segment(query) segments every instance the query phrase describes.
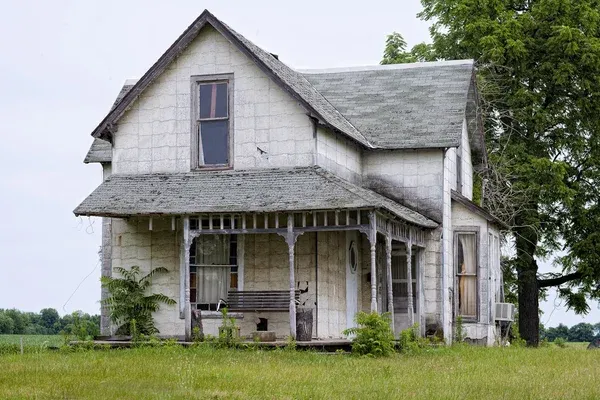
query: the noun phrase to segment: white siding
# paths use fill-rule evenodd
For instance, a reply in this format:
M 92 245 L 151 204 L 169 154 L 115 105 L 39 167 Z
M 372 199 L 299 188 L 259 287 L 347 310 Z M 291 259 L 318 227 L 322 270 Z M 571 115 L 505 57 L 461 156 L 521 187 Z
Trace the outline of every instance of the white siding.
M 336 134 L 327 129 L 319 127 L 317 130 L 317 164 L 343 178 L 355 183 L 360 183 L 362 172 L 362 158 L 361 151 L 358 145 L 352 141 L 338 134 Z
M 473 192 L 473 170 L 470 146 L 466 120 L 463 123 L 461 144 L 459 150 L 461 153 L 461 174 L 462 186 L 459 191 L 464 196 L 472 200 Z
M 366 186 L 424 214 L 437 220 L 441 220 L 442 214 L 442 187 L 444 166 L 443 151 L 437 149 L 425 150 L 405 150 L 373 151 L 365 152 L 363 159 L 363 181 Z
M 119 174 L 185 172 L 190 170 L 191 102 L 190 98 L 191 76 L 233 73 L 234 97 L 234 131 L 232 136 L 234 153 L 234 169 L 265 167 L 308 166 L 313 164 L 314 142 L 311 123 L 303 107 L 284 91 L 233 45 L 212 28 L 206 27 L 190 45 L 152 85 L 148 87 L 119 122 L 113 149 L 113 172 Z M 267 152 L 262 154 L 257 148 Z

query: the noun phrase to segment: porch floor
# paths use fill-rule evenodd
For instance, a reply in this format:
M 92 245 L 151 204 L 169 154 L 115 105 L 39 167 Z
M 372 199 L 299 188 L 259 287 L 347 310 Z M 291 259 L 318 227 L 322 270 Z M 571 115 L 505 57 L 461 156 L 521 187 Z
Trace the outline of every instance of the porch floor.
M 351 341 L 347 339 L 316 339 L 309 341 L 297 341 L 296 344 L 297 348 L 308 349 L 312 349 L 327 352 L 334 352 L 338 350 L 351 351 Z M 95 340 L 92 342 L 96 345 L 108 346 L 112 348 L 129 348 L 133 347 L 134 343 L 127 340 Z M 249 340 L 241 340 L 241 344 L 258 346 L 264 348 L 276 348 L 288 346 L 288 342 L 284 340 L 278 340 L 274 342 L 256 342 Z M 195 344 L 195 342 L 181 341 L 176 342 L 183 347 L 189 347 Z M 70 345 L 84 344 L 90 342 L 72 341 L 71 340 Z

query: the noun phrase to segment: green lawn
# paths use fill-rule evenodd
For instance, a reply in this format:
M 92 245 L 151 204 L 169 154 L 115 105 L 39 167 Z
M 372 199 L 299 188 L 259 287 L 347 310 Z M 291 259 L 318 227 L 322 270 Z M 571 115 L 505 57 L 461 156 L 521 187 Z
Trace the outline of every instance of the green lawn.
M 11 344 L 20 344 L 20 338 L 23 337 L 23 342 L 24 346 L 59 346 L 63 344 L 65 339 L 60 335 L 0 335 L 0 344 L 8 343 Z
M 208 348 L 153 348 L 65 353 L 56 351 L 0 356 L 0 398 L 74 398 L 78 399 L 95 398 L 103 399 L 156 398 L 164 399 L 211 398 L 257 399 L 268 398 L 339 399 L 365 398 L 374 399 L 388 398 L 515 399 L 600 399 L 600 387 L 597 383 L 597 372 L 600 368 L 600 351 L 589 351 L 574 347 L 561 348 L 553 347 L 537 349 L 511 348 L 440 348 L 416 355 L 398 355 L 383 359 L 358 358 L 353 356 L 307 352 L 219 350 Z

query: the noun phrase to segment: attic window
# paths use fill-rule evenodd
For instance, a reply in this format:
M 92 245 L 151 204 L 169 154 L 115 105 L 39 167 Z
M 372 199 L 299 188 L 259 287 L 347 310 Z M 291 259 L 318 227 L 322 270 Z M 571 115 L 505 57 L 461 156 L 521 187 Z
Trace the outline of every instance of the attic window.
M 231 122 L 230 107 L 232 103 L 230 97 L 230 79 L 205 79 L 205 77 L 196 77 L 194 83 L 195 100 L 193 104 L 195 110 L 193 114 L 195 119 L 192 142 L 194 147 L 192 165 L 199 168 L 209 167 L 214 168 L 226 168 L 231 166 L 230 137 L 230 126 Z

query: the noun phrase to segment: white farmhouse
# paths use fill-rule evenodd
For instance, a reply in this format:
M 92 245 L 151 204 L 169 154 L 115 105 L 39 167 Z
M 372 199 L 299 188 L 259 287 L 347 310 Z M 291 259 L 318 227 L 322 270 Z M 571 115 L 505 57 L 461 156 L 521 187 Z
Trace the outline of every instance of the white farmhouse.
M 170 273 L 154 277 L 153 289 L 177 300 L 177 306 L 164 306 L 154 316 L 162 336 L 190 338 L 193 314 L 200 310 L 205 333 L 216 334 L 221 321 L 217 309 L 226 305 L 239 324 L 243 336 L 265 328 L 281 337 L 295 336 L 297 309 L 311 309 L 314 320 L 312 337 L 316 339 L 343 338 L 342 330 L 353 326 L 357 311 L 392 312 L 395 333 L 418 322 L 423 336 L 436 334 L 451 342 L 456 318 L 461 315 L 467 338 L 482 344 L 493 344 L 498 335 L 494 304 L 501 301 L 500 240 L 501 222 L 472 202 L 474 169 L 486 167 L 486 157 L 472 60 L 308 71 L 295 71 L 205 11 L 138 81 L 127 81 L 111 110 L 93 132 L 94 142 L 84 162 L 102 164 L 105 181 L 74 210 L 77 216 L 103 216 L 102 275 L 111 276 L 114 267 L 167 268 Z M 113 334 L 106 310 L 102 313 L 102 330 L 105 335 Z

